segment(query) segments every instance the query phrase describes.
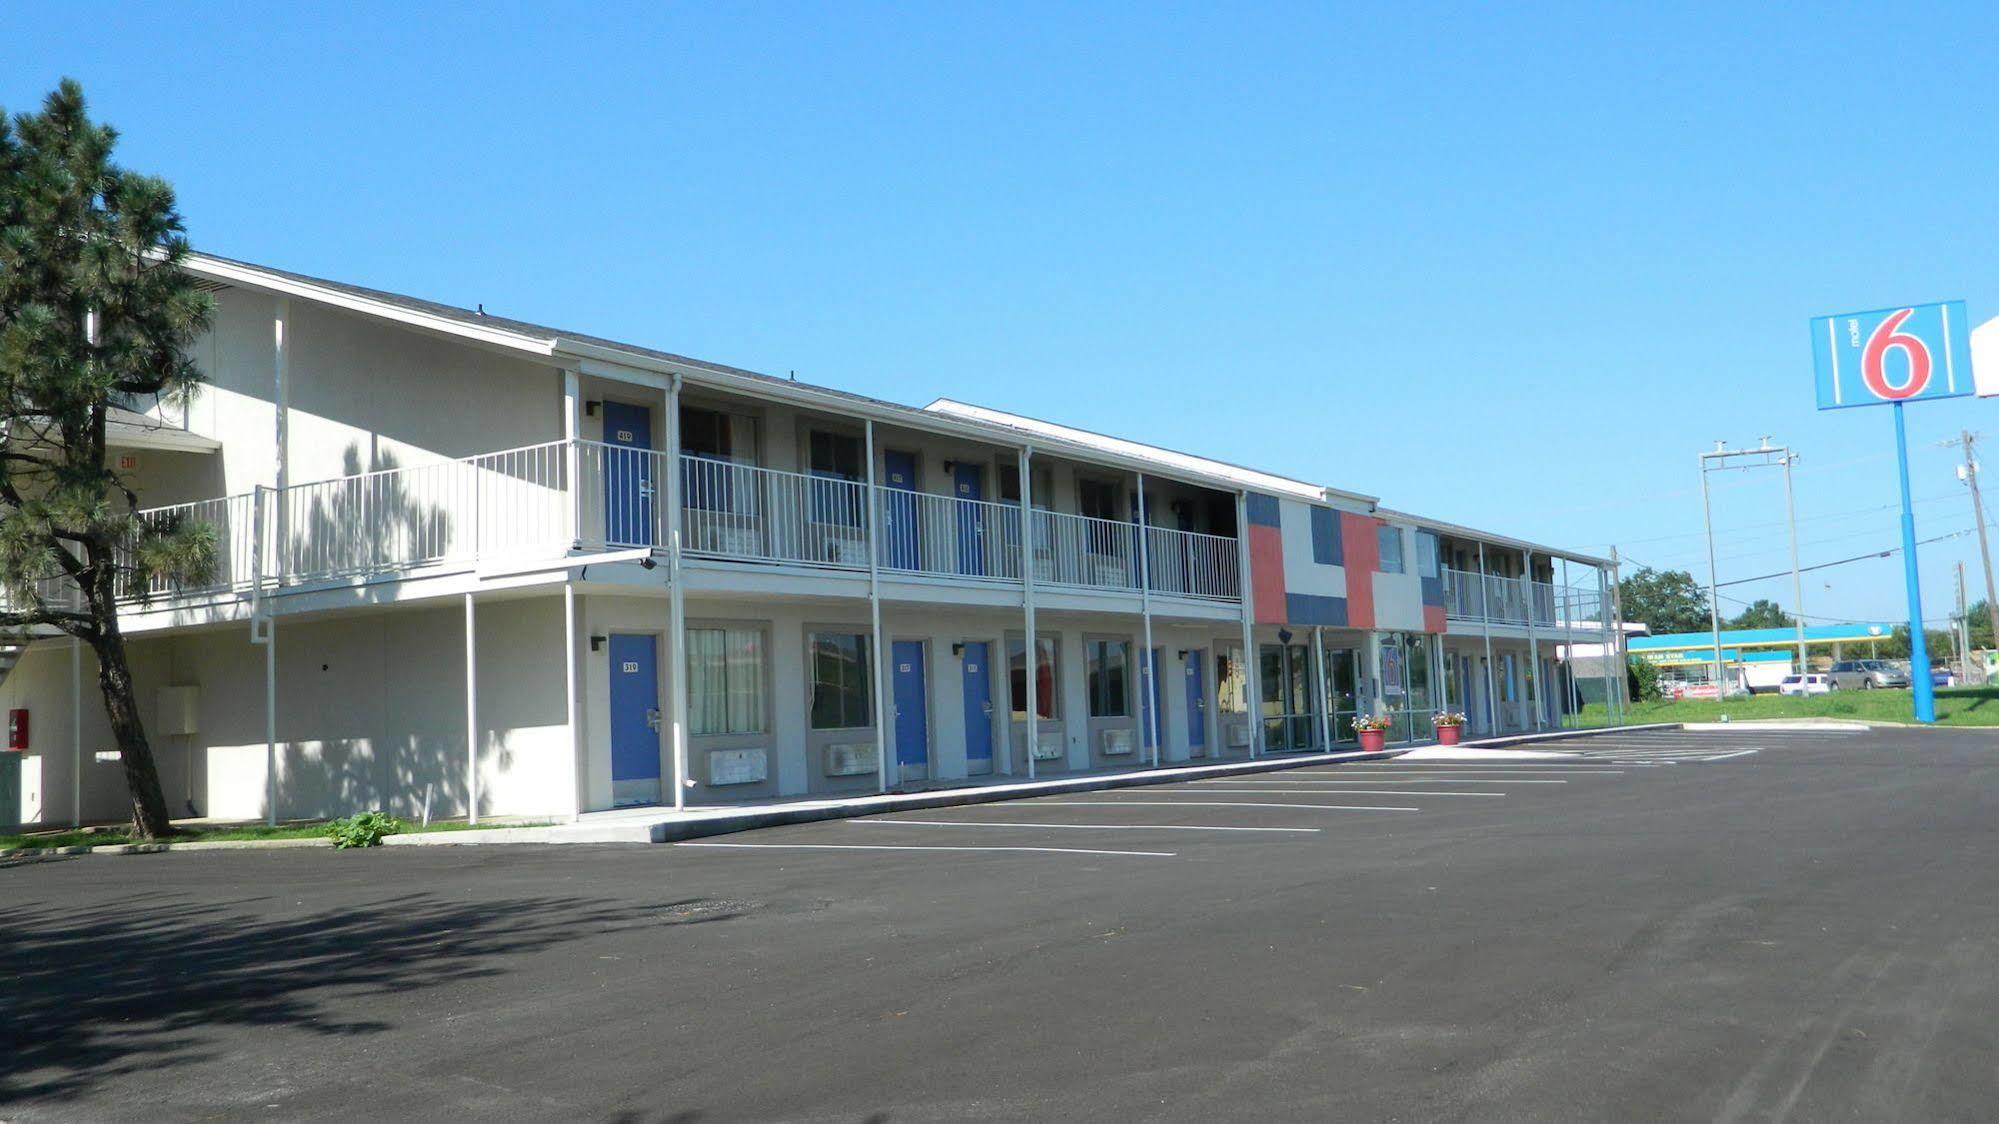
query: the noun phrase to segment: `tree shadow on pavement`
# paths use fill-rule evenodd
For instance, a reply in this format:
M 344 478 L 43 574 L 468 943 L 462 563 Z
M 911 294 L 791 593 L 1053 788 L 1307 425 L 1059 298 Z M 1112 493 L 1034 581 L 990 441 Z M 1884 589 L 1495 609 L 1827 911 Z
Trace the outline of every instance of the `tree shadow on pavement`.
M 598 898 L 533 898 L 466 902 L 413 893 L 357 907 L 288 913 L 267 897 L 195 906 L 180 896 L 156 892 L 86 909 L 25 907 L 0 910 L 0 1024 L 10 1042 L 0 1049 L 0 1102 L 66 1100 L 114 1078 L 214 1060 L 222 1053 L 217 1032 L 226 1028 L 280 1027 L 329 1037 L 363 1036 L 395 1028 L 366 1015 L 369 998 L 504 974 L 507 960 L 619 928 L 723 922 L 740 910 L 701 908 L 702 902 L 608 903 Z

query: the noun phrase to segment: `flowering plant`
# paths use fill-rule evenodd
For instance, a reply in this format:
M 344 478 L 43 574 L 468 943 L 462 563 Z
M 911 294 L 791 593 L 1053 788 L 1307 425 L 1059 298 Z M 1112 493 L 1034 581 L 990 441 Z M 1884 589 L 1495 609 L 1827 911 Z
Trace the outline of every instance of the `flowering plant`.
M 1466 716 L 1461 713 L 1442 711 L 1432 716 L 1433 725 L 1437 727 L 1456 726 L 1463 726 L 1466 722 Z
M 1384 731 L 1392 725 L 1392 717 L 1385 715 L 1378 716 L 1358 715 L 1352 721 L 1352 728 L 1359 732 Z

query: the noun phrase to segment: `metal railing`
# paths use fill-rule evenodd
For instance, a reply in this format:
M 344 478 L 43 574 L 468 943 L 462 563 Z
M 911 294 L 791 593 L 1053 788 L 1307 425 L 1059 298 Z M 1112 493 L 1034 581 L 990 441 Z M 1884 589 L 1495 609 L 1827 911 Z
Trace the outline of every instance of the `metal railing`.
M 1020 511 L 1015 505 L 889 488 L 880 491 L 879 506 L 881 514 L 880 567 L 901 572 L 1017 582 L 1021 575 Z
M 1607 619 L 1604 596 L 1594 586 L 1559 586 L 1552 583 L 1452 569 L 1443 570 L 1446 615 L 1452 619 L 1525 627 L 1531 619 L 1534 628 L 1556 630 L 1571 622 L 1590 622 L 1594 628 Z
M 510 556 L 560 555 L 575 547 L 622 548 L 664 547 L 670 526 L 666 454 L 591 441 L 558 441 L 464 458 L 394 468 L 137 512 L 138 519 L 162 526 L 185 521 L 209 526 L 215 537 L 215 569 L 196 584 L 152 578 L 143 592 L 152 599 L 222 592 L 245 593 L 480 563 Z M 865 483 L 686 455 L 680 461 L 680 527 L 684 550 L 697 557 L 866 571 L 870 518 L 879 519 L 876 561 L 884 571 L 1008 583 L 1021 582 L 1024 557 L 1032 557 L 1036 582 L 1052 586 L 1137 592 L 1148 569 L 1151 589 L 1161 595 L 1228 601 L 1240 599 L 1240 545 L 1230 538 L 1038 510 L 1031 517 L 1032 543 L 1024 549 L 1019 505 L 879 487 L 871 504 Z

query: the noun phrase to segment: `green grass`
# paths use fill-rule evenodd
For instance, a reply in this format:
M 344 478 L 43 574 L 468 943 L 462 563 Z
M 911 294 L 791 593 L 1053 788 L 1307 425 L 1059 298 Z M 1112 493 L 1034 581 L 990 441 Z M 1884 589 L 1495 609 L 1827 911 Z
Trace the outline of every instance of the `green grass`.
M 1718 721 L 1725 715 L 1732 720 L 1795 718 L 1822 718 L 1885 722 L 1913 723 L 1911 691 L 1905 690 L 1841 691 L 1819 696 L 1785 696 L 1766 694 L 1725 700 L 1701 699 L 1635 703 L 1626 714 L 1627 723 Z M 1999 726 L 1999 687 L 1938 689 L 1935 693 L 1938 725 L 1956 726 Z M 1579 725 L 1597 726 L 1609 723 L 1604 707 L 1593 703 L 1582 710 Z
M 241 825 L 190 826 L 168 841 L 176 843 L 328 838 L 328 821 L 304 821 L 273 826 L 253 824 Z M 141 842 L 122 826 L 15 834 L 0 834 L 0 851 L 16 849 L 46 849 L 80 846 L 111 846 Z M 451 820 L 433 822 L 426 828 L 406 820 L 402 833 L 462 831 L 531 826 L 545 826 L 545 822 L 484 822 L 477 824 Z

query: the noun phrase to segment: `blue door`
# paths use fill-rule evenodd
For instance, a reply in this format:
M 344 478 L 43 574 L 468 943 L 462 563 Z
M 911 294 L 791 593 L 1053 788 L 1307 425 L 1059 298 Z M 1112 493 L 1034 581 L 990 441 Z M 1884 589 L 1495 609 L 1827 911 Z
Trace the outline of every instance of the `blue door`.
M 617 633 L 609 636 L 610 670 L 611 757 L 614 804 L 650 803 L 659 800 L 660 778 L 660 722 L 656 636 Z
M 654 546 L 653 502 L 654 490 L 651 421 L 651 411 L 645 407 L 607 400 L 603 404 L 604 441 L 610 447 L 605 450 L 606 537 L 610 545 Z
M 1203 669 L 1206 657 L 1205 651 L 1197 649 L 1188 651 L 1185 669 L 1185 701 L 1189 757 L 1205 757 L 1205 690 Z
M 957 505 L 957 537 L 958 573 L 966 575 L 983 575 L 987 572 L 984 554 L 984 505 L 974 502 L 961 502 Z M 978 501 L 983 499 L 981 466 L 964 462 L 956 462 L 953 473 L 954 497 L 960 501 Z
M 895 641 L 892 645 L 892 684 L 895 713 L 895 754 L 902 778 L 921 778 L 927 776 L 927 697 L 923 641 Z
M 1165 721 L 1161 707 L 1161 691 L 1157 669 L 1163 661 L 1160 648 L 1152 649 L 1149 667 L 1142 666 L 1139 670 L 1142 677 L 1149 680 L 1149 689 L 1142 688 L 1140 694 L 1141 711 L 1140 718 L 1143 746 L 1149 749 L 1154 746 L 1154 716 L 1158 714 L 1157 723 L 1161 738 L 1165 732 Z
M 967 771 L 969 775 L 985 775 L 993 772 L 993 709 L 989 660 L 990 646 L 987 642 L 968 642 L 963 645 L 962 669 L 963 677 L 963 714 L 966 737 Z
M 914 454 L 887 449 L 884 453 L 885 493 L 883 531 L 885 538 L 885 565 L 892 569 L 915 570 L 920 568 L 920 546 L 917 505 L 915 494 L 916 470 Z

